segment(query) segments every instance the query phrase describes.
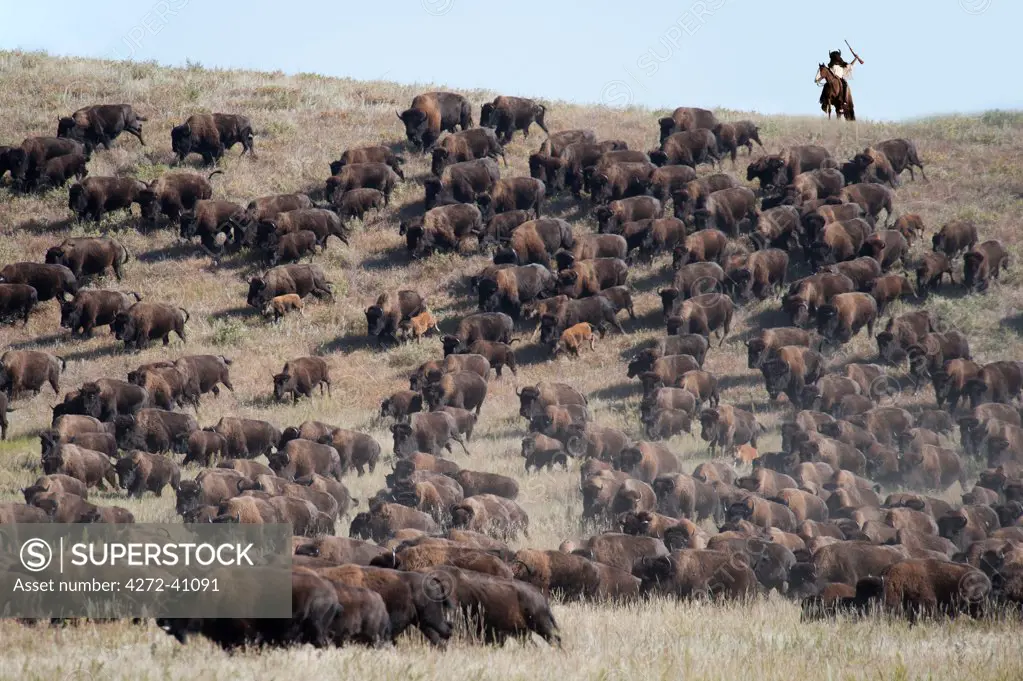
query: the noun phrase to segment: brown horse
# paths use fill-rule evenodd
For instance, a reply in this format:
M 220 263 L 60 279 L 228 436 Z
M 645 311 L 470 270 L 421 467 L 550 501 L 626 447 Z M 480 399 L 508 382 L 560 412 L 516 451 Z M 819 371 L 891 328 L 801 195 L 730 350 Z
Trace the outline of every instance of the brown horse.
M 843 89 L 841 80 L 827 67 L 821 62 L 814 82 L 820 84 L 823 80 L 825 84 L 821 94 L 820 101 L 822 110 L 828 114 L 829 120 L 831 116 L 831 110 L 833 106 L 838 117 L 844 116 L 846 120 L 855 121 L 855 115 L 854 105 L 851 91 L 847 86 L 845 90 L 845 98 L 841 97 Z

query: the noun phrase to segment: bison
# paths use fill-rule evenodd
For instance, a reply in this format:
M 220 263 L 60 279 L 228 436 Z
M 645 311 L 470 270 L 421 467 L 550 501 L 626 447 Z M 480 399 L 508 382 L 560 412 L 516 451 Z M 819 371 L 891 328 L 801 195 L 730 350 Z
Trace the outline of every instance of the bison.
M 66 300 L 66 295 L 74 295 L 78 293 L 79 285 L 73 272 L 64 265 L 27 262 L 17 262 L 3 267 L 0 271 L 0 283 L 29 285 L 36 290 L 37 302 L 43 302 L 56 298 L 62 302 Z
M 273 376 L 274 390 L 274 396 L 277 401 L 282 401 L 288 393 L 292 395 L 293 404 L 297 404 L 299 397 L 311 397 L 314 389 L 319 385 L 322 395 L 325 388 L 328 396 L 330 396 L 331 383 L 328 364 L 320 357 L 301 357 L 287 362 L 280 373 Z
M 405 126 L 406 136 L 412 147 L 427 150 L 433 146 L 442 131 L 455 132 L 456 127 L 460 127 L 464 131 L 472 127 L 471 107 L 467 99 L 461 95 L 445 92 L 431 92 L 418 95 L 414 98 L 409 109 L 396 114 Z
M 132 178 L 92 176 L 74 185 L 69 190 L 68 206 L 80 221 L 89 216 L 98 224 L 105 213 L 120 210 L 130 211 L 131 205 L 139 202 L 144 192 L 148 191 L 148 184 Z
M 532 123 L 536 123 L 546 134 L 550 134 L 544 121 L 546 107 L 531 99 L 507 96 L 497 96 L 493 101 L 482 105 L 480 117 L 480 124 L 487 127 L 494 128 L 502 143 L 506 144 L 511 141 L 513 133 L 517 130 L 521 130 L 524 136 L 528 138 L 529 128 Z
M 659 119 L 660 137 L 661 142 L 675 132 L 692 130 L 700 128 L 712 130 L 719 124 L 715 116 L 710 110 L 694 107 L 678 107 L 673 111 L 671 116 Z
M 27 390 L 37 394 L 47 382 L 53 390 L 55 395 L 59 393 L 59 376 L 66 367 L 65 359 L 41 351 L 29 350 L 9 350 L 0 355 L 0 391 L 5 392 L 10 399 L 14 399 Z
M 203 158 L 204 164 L 209 165 L 219 161 L 225 151 L 239 143 L 243 145 L 242 156 L 246 153 L 254 154 L 254 133 L 250 120 L 244 115 L 216 113 L 212 114 L 193 114 L 183 124 L 173 127 L 171 131 L 172 149 L 177 156 L 180 164 L 190 153 L 199 153 Z
M 134 136 L 145 146 L 141 123 L 149 119 L 136 113 L 131 105 L 125 104 L 91 105 L 74 112 L 71 116 L 58 118 L 57 138 L 69 138 L 83 143 L 90 150 L 101 145 L 109 149 L 111 144 L 121 133 L 126 132 Z
M 137 199 L 140 206 L 143 219 L 154 223 L 159 213 L 163 214 L 172 222 L 178 222 L 183 212 L 194 210 L 198 201 L 211 199 L 213 190 L 210 181 L 213 176 L 224 172 L 218 169 L 206 176 L 190 173 L 168 173 L 148 183 L 147 188 L 139 192 Z

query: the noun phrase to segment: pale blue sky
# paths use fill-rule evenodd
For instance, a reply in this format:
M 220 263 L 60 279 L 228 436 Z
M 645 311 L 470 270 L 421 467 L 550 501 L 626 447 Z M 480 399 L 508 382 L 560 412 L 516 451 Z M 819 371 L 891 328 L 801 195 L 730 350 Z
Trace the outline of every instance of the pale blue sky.
M 819 114 L 814 72 L 830 51 L 848 39 L 864 60 L 851 81 L 860 118 L 897 119 L 929 114 L 997 108 L 1023 108 L 1020 80 L 1013 64 L 1023 18 L 1023 0 L 860 0 L 852 2 L 733 0 L 513 0 L 397 0 L 370 2 L 314 0 L 90 0 L 76 3 L 69 0 L 0 0 L 0 48 L 44 49 L 52 54 L 127 58 L 179 65 L 188 59 L 208 67 L 233 67 L 447 85 L 451 89 L 483 87 L 510 94 L 620 105 L 631 102 L 652 107 L 715 106 L 766 113 Z

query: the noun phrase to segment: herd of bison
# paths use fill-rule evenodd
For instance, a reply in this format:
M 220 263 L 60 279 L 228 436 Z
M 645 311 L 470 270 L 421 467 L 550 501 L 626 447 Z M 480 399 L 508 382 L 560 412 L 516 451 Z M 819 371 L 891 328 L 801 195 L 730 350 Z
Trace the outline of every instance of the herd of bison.
M 445 356 L 417 368 L 407 389 L 383 398 L 380 416 L 393 420 L 393 470 L 342 538 L 334 528 L 357 504 L 341 481 L 376 467 L 382 450 L 373 436 L 315 421 L 281 429 L 263 420 L 227 417 L 204 429 L 192 414 L 204 394 L 232 388 L 230 358 L 200 354 L 138 366 L 125 379 L 96 377 L 66 394 L 40 438 L 42 476 L 24 491 L 25 503 L 0 503 L 0 522 L 134 522 L 128 509 L 89 502 L 92 488 L 160 495 L 169 484 L 184 522 L 288 523 L 294 530 L 291 620 L 164 620 L 159 624 L 181 640 L 199 633 L 227 647 L 266 644 L 382 644 L 415 627 L 436 646 L 455 635 L 453 615 L 463 612 L 470 639 L 492 642 L 535 634 L 561 644 L 548 598 L 621 604 L 652 596 L 752 600 L 773 590 L 802 602 L 806 618 L 880 610 L 904 617 L 981 615 L 1023 603 L 1023 433 L 1019 409 L 1023 367 L 1016 361 L 975 362 L 968 339 L 919 304 L 947 284 L 984 292 L 1009 264 L 1006 248 L 959 220 L 936 228 L 894 208 L 901 173 L 924 167 L 911 140 L 880 140 L 844 162 L 819 145 L 796 146 L 752 159 L 759 129 L 749 121 L 721 122 L 705 109 L 681 108 L 659 121 L 660 144 L 648 153 L 584 130 L 547 131 L 544 105 L 504 96 L 483 105 L 479 128 L 463 95 L 435 92 L 419 96 L 400 114 L 409 152 L 432 155 L 422 214 L 398 224 L 412 258 L 462 250 L 471 238 L 494 262 L 471 280 L 480 308 L 441 339 Z M 61 118 L 56 137 L 34 137 L 0 151 L 0 182 L 9 170 L 12 196 L 70 185 L 68 208 L 81 221 L 140 205 L 140 225 L 172 224 L 214 258 L 248 249 L 272 266 L 249 283 L 248 304 L 273 320 L 302 311 L 309 297 L 331 302 L 333 286 L 312 259 L 332 235 L 347 243 L 353 220 L 383 209 L 405 177 L 397 145 L 347 149 L 334 164 L 321 197 L 301 193 L 260 197 L 245 205 L 213 198 L 212 175 L 172 171 L 153 181 L 88 175 L 89 160 L 125 131 L 143 142 L 142 118 L 128 105 L 100 105 Z M 584 529 L 597 533 L 554 550 L 510 549 L 507 542 L 529 537 L 529 516 L 517 502 L 518 483 L 508 476 L 461 468 L 444 453 L 468 448 L 493 372 L 516 371 L 516 340 L 574 359 L 635 321 L 629 264 L 662 259 L 670 268 L 660 295 L 666 334 L 639 347 L 623 372 L 642 383 L 642 435 L 596 424 L 582 394 L 566 383 L 542 383 L 517 391 L 528 432 L 521 442 L 526 474 L 542 475 L 553 466 L 579 467 Z M 106 325 L 127 350 L 186 335 L 190 314 L 175 305 L 84 285 L 110 273 L 119 280 L 129 252 L 111 237 L 66 238 L 37 262 L 9 263 L 0 270 L 0 313 L 6 323 L 26 323 L 35 306 L 56 299 L 63 327 L 78 337 Z M 752 412 L 719 401 L 718 377 L 702 368 L 708 353 L 720 352 L 738 307 L 777 299 L 791 326 L 758 329 L 745 340 L 749 368 L 761 370 L 769 397 L 791 404 L 778 453 L 756 451 L 765 429 Z M 439 332 L 437 319 L 417 291 L 384 292 L 366 311 L 367 331 L 384 349 Z M 244 115 L 193 115 L 170 134 L 179 161 L 198 153 L 209 166 L 236 144 L 255 154 L 253 126 Z M 12 407 L 48 386 L 59 395 L 62 358 L 36 350 L 9 350 L 0 357 L 0 421 L 5 439 Z M 273 377 L 273 397 L 295 401 L 331 390 L 330 367 L 322 357 L 297 357 Z M 529 158 L 530 177 L 501 177 L 504 147 L 535 123 L 548 135 Z M 669 440 L 694 428 L 716 458 L 686 473 Z M 556 194 L 591 207 L 598 233 L 541 214 Z M 850 362 L 828 371 L 837 350 L 865 329 L 878 343 L 877 363 Z M 731 173 L 696 173 L 701 164 L 720 165 L 744 146 L 751 157 L 744 182 Z M 929 395 L 933 385 L 933 408 L 895 406 L 904 391 Z M 959 483 L 961 505 L 931 496 Z M 905 312 L 883 319 L 886 308 L 900 298 Z M 905 380 L 891 387 L 894 367 L 905 367 Z M 930 230 L 930 249 L 910 250 Z M 192 480 L 181 475 L 189 463 L 202 468 Z

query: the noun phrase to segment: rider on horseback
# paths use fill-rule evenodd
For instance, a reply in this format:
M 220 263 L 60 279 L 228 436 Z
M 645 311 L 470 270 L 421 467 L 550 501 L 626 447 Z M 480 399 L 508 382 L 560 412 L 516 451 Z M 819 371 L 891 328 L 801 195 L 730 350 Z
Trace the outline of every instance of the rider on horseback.
M 847 78 L 851 77 L 855 62 L 846 62 L 842 57 L 840 49 L 829 52 L 830 62 L 829 60 L 828 67 L 834 75 L 840 79 L 842 88 L 839 100 L 843 103 L 847 101 L 848 85 Z

